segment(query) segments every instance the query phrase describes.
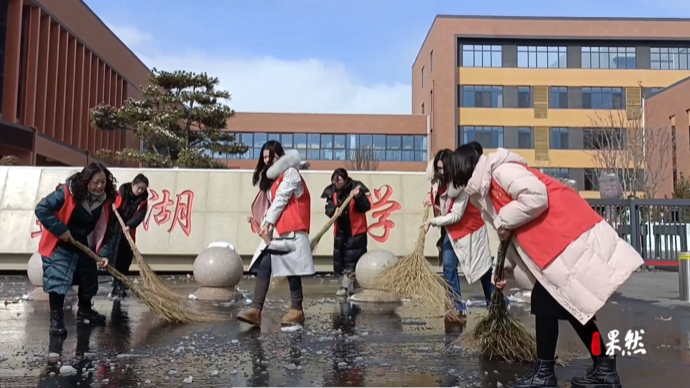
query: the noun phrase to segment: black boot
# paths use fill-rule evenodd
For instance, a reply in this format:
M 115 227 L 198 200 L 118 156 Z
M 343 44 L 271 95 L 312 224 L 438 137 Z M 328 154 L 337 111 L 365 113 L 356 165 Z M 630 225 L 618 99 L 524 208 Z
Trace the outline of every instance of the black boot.
M 63 336 L 67 334 L 64 322 L 64 316 L 63 311 L 54 310 L 50 312 L 50 334 L 57 336 Z
M 533 364 L 531 370 L 523 377 L 507 385 L 508 388 L 557 388 L 558 386 L 557 380 L 554 369 L 555 367 L 555 360 L 548 361 L 546 360 L 536 360 Z
M 575 377 L 571 382 L 572 388 L 621 388 L 620 379 L 617 373 L 615 358 L 602 356 L 603 357 L 596 357 L 593 366 L 589 367 L 584 378 Z
M 127 294 L 124 286 L 118 281 L 116 281 L 113 286 L 113 289 L 111 293 L 111 297 L 115 299 L 122 299 L 127 297 Z
M 77 319 L 81 321 L 87 320 L 91 323 L 103 323 L 106 321 L 106 317 L 95 310 L 92 306 L 90 302 L 88 303 L 80 303 L 79 308 L 77 314 Z

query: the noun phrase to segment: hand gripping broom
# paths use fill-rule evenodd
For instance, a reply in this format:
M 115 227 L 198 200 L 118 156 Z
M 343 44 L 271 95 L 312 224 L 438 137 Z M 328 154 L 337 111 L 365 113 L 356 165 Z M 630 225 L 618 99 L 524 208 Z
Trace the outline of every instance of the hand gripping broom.
M 195 306 L 180 300 L 172 300 L 168 297 L 149 289 L 140 289 L 129 279 L 111 266 L 106 266 L 107 271 L 130 288 L 149 308 L 154 314 L 171 323 L 181 323 L 204 322 L 224 320 L 218 315 L 210 312 L 202 311 Z M 97 263 L 101 262 L 102 258 L 95 254 L 90 248 L 76 241 L 73 244 L 90 257 Z
M 495 288 L 491 298 L 491 303 L 488 307 L 488 314 L 479 319 L 476 325 L 461 335 L 452 346 L 457 347 L 465 346 L 477 351 L 490 359 L 497 359 L 518 362 L 533 362 L 536 358 L 536 340 L 533 332 L 523 325 L 520 321 L 509 314 L 505 298 L 502 290 Z M 505 258 L 511 242 L 506 240 L 500 244 L 494 276 L 495 283 L 504 279 Z
M 354 190 L 352 190 L 347 198 L 343 202 L 339 207 L 337 212 L 328 221 L 314 237 L 310 239 L 310 246 L 313 253 L 315 251 L 321 239 L 330 228 L 336 221 L 349 204 L 354 198 Z M 274 288 L 278 286 L 287 278 L 283 277 L 274 278 L 274 279 L 271 283 L 271 287 Z
M 388 292 L 404 297 L 416 300 L 434 309 L 445 313 L 454 312 L 453 293 L 443 278 L 432 270 L 424 254 L 424 249 L 426 238 L 426 231 L 420 229 L 414 252 L 410 255 L 403 258 L 396 264 L 385 269 L 381 274 L 377 282 L 380 290 Z M 424 211 L 423 222 L 428 220 L 431 206 L 426 206 Z
M 112 208 L 115 215 L 121 227 L 121 231 L 127 240 L 135 257 L 140 270 L 140 274 L 145 288 L 153 291 L 157 294 L 168 297 L 170 300 L 183 299 L 184 298 L 167 287 L 144 260 L 132 238 L 126 230 L 125 231 L 126 226 L 115 205 L 113 203 Z

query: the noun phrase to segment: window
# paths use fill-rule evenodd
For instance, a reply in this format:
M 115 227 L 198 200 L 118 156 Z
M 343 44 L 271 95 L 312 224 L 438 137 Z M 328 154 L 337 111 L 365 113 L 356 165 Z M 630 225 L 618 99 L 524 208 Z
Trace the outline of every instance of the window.
M 598 175 L 596 170 L 594 169 L 585 169 L 584 171 L 585 179 L 584 186 L 584 190 L 593 191 L 595 191 L 599 189 L 598 184 Z
M 430 68 L 430 73 L 433 73 L 433 49 L 430 53 L 430 64 L 429 62 Z
M 463 142 L 466 143 L 477 140 L 484 148 L 494 148 L 503 147 L 503 135 L 504 127 L 473 126 L 462 126 Z
M 647 98 L 652 96 L 658 93 L 665 88 L 661 87 L 655 87 L 653 88 L 649 88 L 649 94 L 644 96 L 643 97 L 643 98 Z
M 502 45 L 462 45 L 462 58 L 461 67 L 502 67 Z
M 569 168 L 542 168 L 541 171 L 543 173 L 557 179 L 568 179 L 570 178 L 569 173 Z
M 425 114 L 425 105 L 423 102 L 421 105 L 421 113 L 424 114 Z
M 1 0 L 0 3 L 0 107 L 3 101 L 2 96 L 4 90 L 3 86 L 4 82 L 4 71 L 5 55 L 7 30 L 8 10 L 8 0 Z
M 569 137 L 568 139 L 569 132 L 568 128 L 560 127 L 554 127 L 550 129 L 550 149 L 569 149 Z
M 424 67 L 422 67 L 421 72 L 421 87 L 424 88 L 424 85 L 425 81 L 424 83 L 425 79 L 424 81 L 425 76 Z
M 567 87 L 550 87 L 550 94 L 549 109 L 568 109 L 568 91 Z
M 518 127 L 518 149 L 530 149 L 534 148 L 533 141 L 533 128 L 529 127 Z
M 650 47 L 651 61 L 651 69 L 674 70 L 690 70 L 690 48 L 672 48 Z
M 521 86 L 519 87 L 518 88 L 518 108 L 530 108 L 534 105 L 532 103 L 531 92 L 531 87 L 527 86 Z
M 518 68 L 567 68 L 567 47 L 563 46 L 517 46 L 518 64 Z
M 581 47 L 582 61 L 582 68 L 591 69 L 636 69 L 636 51 L 635 47 Z
M 582 99 L 583 97 L 582 105 L 583 109 L 624 109 L 625 105 L 623 99 L 623 95 L 622 88 L 598 88 L 584 87 L 582 90 Z
M 584 149 L 589 150 L 616 149 L 624 149 L 626 141 L 626 131 L 619 129 L 584 129 L 583 136 Z
M 503 90 L 502 86 L 462 86 L 462 91 L 463 95 L 462 104 L 463 107 L 488 108 L 499 108 L 503 107 Z

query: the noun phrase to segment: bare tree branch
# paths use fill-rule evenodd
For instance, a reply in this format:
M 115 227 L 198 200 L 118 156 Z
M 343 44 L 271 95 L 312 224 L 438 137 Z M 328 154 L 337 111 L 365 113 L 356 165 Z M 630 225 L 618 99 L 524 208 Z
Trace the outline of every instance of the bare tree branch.
M 348 170 L 359 171 L 374 171 L 378 170 L 379 162 L 375 152 L 372 146 L 365 146 L 349 151 L 350 158 L 346 161 L 345 165 Z

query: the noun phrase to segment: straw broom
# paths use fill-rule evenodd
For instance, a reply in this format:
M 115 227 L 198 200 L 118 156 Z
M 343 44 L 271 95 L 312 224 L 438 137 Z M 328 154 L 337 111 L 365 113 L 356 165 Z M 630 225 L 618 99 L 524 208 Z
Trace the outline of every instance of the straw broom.
M 477 325 L 464 333 L 456 341 L 453 346 L 464 345 L 479 352 L 490 359 L 497 359 L 518 362 L 533 362 L 536 358 L 536 340 L 533 332 L 523 325 L 520 321 L 509 314 L 502 290 L 494 288 L 490 306 L 488 306 L 488 314 L 479 319 Z M 494 278 L 495 282 L 504 280 L 504 274 L 505 258 L 510 242 L 501 242 L 499 249 L 497 263 Z
M 163 282 L 143 259 L 135 243 L 129 234 L 125 230 L 126 226 L 115 205 L 113 203 L 113 212 L 117 218 L 120 224 L 122 232 L 129 244 L 136 259 L 145 288 L 153 291 L 160 295 L 165 296 L 173 300 L 178 299 L 183 299 L 183 297 L 176 293 L 166 286 Z
M 111 266 L 107 266 L 106 269 L 114 277 L 124 283 L 142 300 L 143 300 L 152 312 L 166 321 L 170 323 L 182 323 L 201 322 L 218 321 L 223 319 L 219 316 L 209 312 L 202 311 L 188 304 L 185 305 L 178 300 L 172 300 L 165 296 L 159 294 L 152 290 L 140 289 L 134 284 L 124 275 Z M 73 244 L 98 263 L 102 262 L 102 258 L 97 255 L 89 248 L 80 243 L 75 241 Z
M 447 313 L 454 312 L 453 292 L 442 277 L 436 274 L 430 267 L 424 255 L 424 249 L 426 237 L 425 231 L 420 229 L 414 252 L 394 265 L 386 268 L 381 274 L 377 283 L 380 290 L 392 293 L 406 298 L 415 299 L 432 308 Z M 431 206 L 425 206 L 423 222 L 428 220 Z
M 310 246 L 313 253 L 315 251 L 321 239 L 336 221 L 352 200 L 354 197 L 354 190 L 352 190 L 347 198 L 343 202 L 339 207 L 338 210 L 314 237 L 310 239 Z M 275 288 L 282 284 L 286 278 L 284 277 L 276 277 L 271 282 L 271 287 Z

